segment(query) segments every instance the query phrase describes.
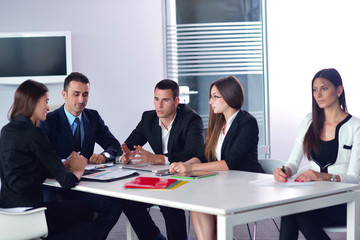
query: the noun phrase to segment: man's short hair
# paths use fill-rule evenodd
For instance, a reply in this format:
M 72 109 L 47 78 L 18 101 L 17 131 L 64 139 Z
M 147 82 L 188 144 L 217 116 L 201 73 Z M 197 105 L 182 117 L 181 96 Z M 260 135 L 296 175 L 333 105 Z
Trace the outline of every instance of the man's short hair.
M 154 90 L 158 89 L 165 90 L 170 89 L 172 92 L 174 100 L 178 97 L 179 97 L 179 86 L 175 81 L 168 79 L 164 79 L 157 83 Z
M 69 85 L 71 81 L 76 81 L 81 82 L 86 84 L 90 84 L 89 80 L 88 79 L 84 74 L 77 72 L 72 72 L 72 73 L 68 75 L 65 79 L 64 84 L 64 86 L 63 90 L 66 91 L 67 91 L 68 85 Z

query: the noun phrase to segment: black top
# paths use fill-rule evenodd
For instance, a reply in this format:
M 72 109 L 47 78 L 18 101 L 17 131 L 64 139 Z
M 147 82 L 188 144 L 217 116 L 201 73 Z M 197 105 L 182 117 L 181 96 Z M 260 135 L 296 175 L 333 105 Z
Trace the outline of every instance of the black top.
M 195 156 L 199 148 L 201 148 L 204 143 L 203 130 L 203 125 L 202 120 L 198 114 L 192 109 L 186 105 L 180 103 L 177 108 L 177 113 L 170 132 L 167 149 L 169 153 L 165 154 L 168 158 L 169 162 L 173 162 L 186 161 Z M 141 120 L 124 143 L 132 150 L 134 145 L 140 145 L 142 146 L 148 142 L 155 154 L 163 154 L 162 143 L 162 131 L 159 125 L 159 118 L 158 118 L 155 110 L 144 112 Z
M 54 149 L 43 130 L 33 124 L 28 117 L 18 116 L 15 119 L 3 127 L 1 131 L 0 144 L 0 169 L 1 181 L 0 208 L 27 207 L 38 207 L 43 205 L 42 184 L 47 177 L 52 176 L 59 182 L 61 186 L 68 189 L 77 185 L 78 179 L 74 174 L 67 172 L 61 161 L 59 161 Z
M 254 172 L 258 172 L 262 173 L 264 172 L 261 166 L 258 161 L 258 156 L 257 147 L 258 143 L 259 135 L 258 125 L 256 119 L 249 113 L 245 111 L 240 110 L 231 125 L 225 137 L 221 150 L 221 160 L 225 160 L 227 165 L 230 170 L 236 170 Z M 202 163 L 203 162 L 208 162 L 204 155 L 205 145 L 198 153 L 196 157 L 200 159 Z
M 319 149 L 319 156 L 312 148 L 311 153 L 311 157 L 316 164 L 320 167 L 320 172 L 324 173 L 328 173 L 328 167 L 334 164 L 336 161 L 338 154 L 339 137 L 339 133 L 340 127 L 348 121 L 351 117 L 350 113 L 345 119 L 336 126 L 335 133 L 335 138 L 329 141 L 324 141 L 320 140 Z

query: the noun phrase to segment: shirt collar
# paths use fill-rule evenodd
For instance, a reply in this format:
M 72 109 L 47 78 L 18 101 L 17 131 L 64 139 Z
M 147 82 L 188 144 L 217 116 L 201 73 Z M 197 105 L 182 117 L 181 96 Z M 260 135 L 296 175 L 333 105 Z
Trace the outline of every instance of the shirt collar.
M 241 110 L 239 110 L 233 114 L 227 122 L 227 125 L 230 126 L 233 122 L 235 118 L 239 112 Z
M 167 128 L 170 129 L 172 126 L 177 115 L 177 112 L 176 112 L 173 119 L 170 124 L 169 124 Z M 160 119 L 159 117 L 159 126 L 165 128 Z
M 64 111 L 70 125 L 72 125 L 76 117 L 71 114 L 71 113 L 66 110 L 65 105 L 64 106 Z M 78 117 L 81 123 L 82 115 L 82 111 Z

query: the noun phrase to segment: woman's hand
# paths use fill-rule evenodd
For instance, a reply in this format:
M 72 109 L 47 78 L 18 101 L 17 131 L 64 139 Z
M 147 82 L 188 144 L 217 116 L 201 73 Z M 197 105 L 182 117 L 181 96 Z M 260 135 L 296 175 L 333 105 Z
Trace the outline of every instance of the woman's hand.
M 295 179 L 295 182 L 300 182 L 317 181 L 322 181 L 327 179 L 324 173 L 320 173 L 309 169 L 310 170 L 307 170 Z M 325 174 L 327 175 L 326 172 Z
M 175 162 L 171 164 L 169 170 L 172 173 L 182 173 L 192 171 L 192 166 L 191 166 L 192 164 L 181 162 Z
M 71 157 L 70 165 L 73 173 L 79 180 L 82 176 L 84 172 L 84 170 L 87 164 L 87 160 L 84 156 L 80 155 L 75 155 Z
M 286 167 L 285 168 L 285 174 L 282 168 L 279 168 L 275 169 L 274 174 L 274 179 L 279 182 L 287 182 L 289 176 L 291 176 L 291 172 L 290 168 Z

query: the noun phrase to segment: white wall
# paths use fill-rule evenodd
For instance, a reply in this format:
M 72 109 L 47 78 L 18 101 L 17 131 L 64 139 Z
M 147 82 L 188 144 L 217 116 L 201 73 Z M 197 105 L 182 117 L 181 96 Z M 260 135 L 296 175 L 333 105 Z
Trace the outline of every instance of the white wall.
M 359 13 L 360 7 L 360 0 L 346 0 L 342 1 L 334 0 L 267 0 L 268 26 L 269 64 L 270 125 L 272 158 L 287 160 L 295 140 L 300 122 L 311 109 L 311 81 L 316 72 L 323 68 L 334 67 L 339 71 L 343 79 L 346 94 L 346 98 L 349 112 L 355 116 L 360 116 L 360 108 L 358 104 L 360 99 L 359 92 L 360 83 L 359 79 L 360 35 L 360 17 Z
M 91 82 L 91 92 L 88 107 L 98 109 L 115 136 L 122 142 L 139 121 L 142 112 L 146 109 L 152 109 L 153 88 L 156 82 L 163 78 L 161 0 L 64 0 L 60 1 L 38 0 L 20 0 L 14 1 L 0 0 L 0 32 L 33 31 L 54 31 L 67 30 L 72 32 L 73 62 L 73 70 L 82 72 L 88 76 Z M 360 116 L 358 91 L 360 82 L 357 74 L 360 52 L 360 29 L 358 25 L 360 21 L 360 0 L 297 0 L 268 0 L 269 87 L 270 107 L 270 128 L 272 157 L 284 160 L 288 158 L 301 120 L 311 109 L 311 78 L 321 68 L 334 67 L 338 69 L 343 78 L 350 113 L 356 116 Z M 0 126 L 7 124 L 6 114 L 12 102 L 13 94 L 16 88 L 12 86 L 0 86 Z M 61 84 L 49 85 L 52 104 L 62 103 L 61 92 Z
M 98 110 L 113 133 L 122 143 L 141 118 L 141 113 L 145 110 L 153 108 L 153 89 L 156 83 L 163 78 L 162 27 L 162 11 L 161 0 L 63 0 L 59 1 L 37 0 L 20 0 L 14 1 L 0 0 L 0 32 L 43 31 L 72 31 L 72 39 L 73 71 L 83 72 L 89 78 L 91 85 L 88 107 Z M 0 86 L 0 128 L 8 122 L 6 116 L 12 102 L 16 86 Z M 62 84 L 47 85 L 50 89 L 50 104 L 64 103 L 61 96 Z

